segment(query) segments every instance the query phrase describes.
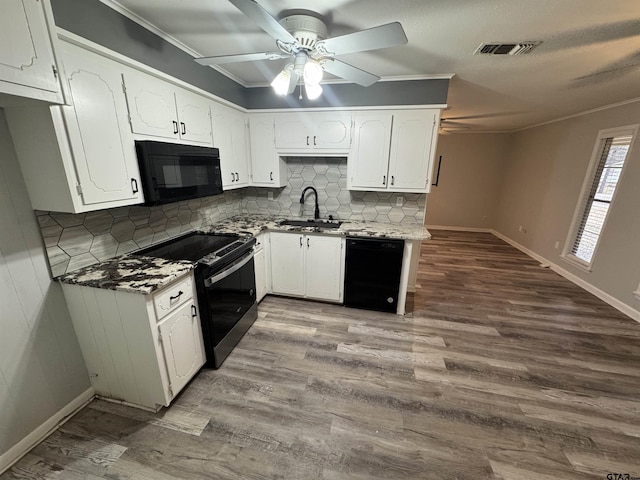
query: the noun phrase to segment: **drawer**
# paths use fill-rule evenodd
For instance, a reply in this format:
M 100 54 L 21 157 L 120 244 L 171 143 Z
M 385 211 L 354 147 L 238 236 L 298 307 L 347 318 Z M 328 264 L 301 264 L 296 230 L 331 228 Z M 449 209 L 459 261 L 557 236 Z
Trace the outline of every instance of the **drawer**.
M 162 289 L 153 296 L 153 301 L 156 314 L 157 320 L 161 319 L 176 308 L 186 302 L 193 297 L 193 276 L 190 275 Z

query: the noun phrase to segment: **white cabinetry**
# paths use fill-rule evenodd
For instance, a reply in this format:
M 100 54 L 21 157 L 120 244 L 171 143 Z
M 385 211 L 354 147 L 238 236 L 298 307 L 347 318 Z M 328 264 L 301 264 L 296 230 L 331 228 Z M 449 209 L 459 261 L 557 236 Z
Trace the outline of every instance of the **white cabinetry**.
M 248 186 L 250 181 L 249 164 L 249 155 L 247 134 L 248 126 L 246 116 L 241 112 L 219 104 L 211 104 L 211 111 L 213 134 L 213 146 L 219 149 L 220 154 L 223 189 L 228 190 Z
M 282 232 L 270 232 L 272 292 L 276 294 L 288 295 L 337 302 L 342 302 L 343 298 L 344 268 L 344 238 L 340 236 L 302 234 Z
M 140 135 L 178 140 L 184 143 L 202 144 L 211 146 L 211 123 L 209 113 L 209 103 L 207 99 L 149 75 L 129 70 L 125 75 L 126 93 L 132 132 Z
M 0 93 L 42 100 L 54 103 L 63 103 L 53 45 L 56 40 L 52 34 L 55 30 L 49 0 L 3 0 L 0 17 L 0 81 Z
M 437 138 L 438 109 L 405 110 L 404 111 L 361 114 L 355 117 L 354 143 L 348 158 L 348 188 L 352 190 L 380 190 L 404 192 L 427 193 L 430 189 L 430 183 Z
M 286 164 L 283 158 L 277 153 L 274 142 L 274 119 L 273 115 L 266 115 L 256 114 L 249 117 L 249 127 L 251 154 L 252 185 L 256 186 L 279 187 L 283 187 L 287 185 L 287 175 Z
M 200 323 L 197 313 L 194 279 L 191 272 L 151 296 L 75 285 L 62 284 L 74 326 L 91 380 L 92 385 L 98 395 L 154 410 L 169 405 L 171 401 L 204 364 L 205 356 Z
M 70 44 L 62 43 L 60 48 L 66 71 L 72 105 L 63 107 L 39 105 L 5 109 L 9 127 L 34 209 L 75 213 L 143 202 L 133 136 L 127 127 L 127 109 L 122 87 L 121 71 L 119 64 Z
M 256 292 L 257 302 L 260 302 L 269 291 L 269 279 L 267 275 L 268 270 L 267 260 L 269 256 L 268 249 L 268 233 L 263 233 L 256 236 L 256 242 L 254 250 L 255 252 L 254 261 L 256 281 Z
M 340 113 L 319 113 L 309 112 L 305 113 L 280 114 L 276 116 L 275 131 L 275 144 L 277 152 L 290 153 L 296 153 L 301 155 L 338 154 L 347 154 L 351 145 L 351 136 L 352 122 L 350 114 Z

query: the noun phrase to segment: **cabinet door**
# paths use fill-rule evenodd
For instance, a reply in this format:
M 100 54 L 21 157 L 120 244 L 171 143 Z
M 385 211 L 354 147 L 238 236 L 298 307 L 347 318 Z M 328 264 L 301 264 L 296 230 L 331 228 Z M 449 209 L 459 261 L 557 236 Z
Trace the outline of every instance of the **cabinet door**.
M 257 301 L 259 302 L 263 299 L 267 292 L 266 271 L 266 264 L 265 253 L 264 249 L 261 245 L 260 248 L 257 248 L 254 258 L 254 262 L 256 282 L 256 293 Z
M 234 152 L 231 131 L 231 127 L 228 121 L 231 109 L 218 104 L 212 104 L 211 108 L 212 133 L 213 139 L 213 146 L 219 149 L 221 168 L 221 172 L 224 191 L 233 188 L 236 182 L 235 171 L 235 165 L 233 156 Z
M 286 186 L 286 170 L 280 157 L 275 148 L 274 139 L 274 117 L 270 115 L 268 116 L 251 116 L 249 122 L 250 150 L 252 178 L 252 185 L 263 186 L 281 187 Z
M 7 88 L 0 84 L 0 92 L 5 91 L 13 93 L 12 85 L 20 85 L 34 88 L 50 92 L 60 92 L 58 80 L 55 71 L 55 62 L 51 40 L 47 23 L 44 0 L 2 0 L 0 19 L 0 39 L 2 43 L 0 50 L 0 80 L 8 83 Z
M 188 382 L 202 366 L 205 360 L 205 356 L 201 330 L 200 321 L 196 313 L 194 302 L 188 302 L 158 325 L 170 385 L 171 397 L 175 396 Z
M 325 236 L 307 235 L 304 240 L 305 256 L 305 274 L 306 296 L 311 298 L 334 301 L 341 301 L 343 293 L 343 268 L 344 260 L 342 255 L 343 247 L 343 238 L 338 236 Z
M 212 145 L 211 132 L 211 121 L 209 111 L 209 102 L 205 99 L 196 94 L 181 89 L 177 89 L 175 95 L 179 124 L 179 130 L 180 138 L 185 141 L 201 143 L 210 146 Z
M 308 115 L 293 113 L 295 114 L 285 114 L 276 116 L 275 123 L 275 146 L 278 151 L 297 151 L 312 150 L 313 137 L 311 120 Z
M 304 280 L 304 262 L 303 235 L 299 234 L 276 232 L 270 232 L 271 269 L 272 291 L 277 294 L 292 295 L 303 296 L 305 291 Z
M 394 191 L 417 192 L 429 192 L 429 175 L 433 152 L 432 146 L 433 134 L 436 128 L 436 110 L 421 110 L 419 111 L 402 111 L 394 114 L 389 163 L 389 189 Z
M 363 114 L 355 117 L 354 140 L 352 148 L 348 157 L 348 189 L 387 190 L 387 178 L 392 119 L 391 113 L 380 113 L 378 114 Z
M 323 114 L 312 114 L 313 122 L 313 132 L 312 143 L 314 150 L 348 151 L 351 145 L 351 116 L 331 113 Z
M 171 139 L 179 139 L 179 128 L 176 109 L 173 86 L 154 77 L 133 71 L 128 71 L 125 75 L 126 96 L 128 105 L 132 132 L 138 134 Z
M 84 204 L 90 205 L 129 199 L 142 201 L 138 166 L 133 137 L 128 129 L 126 120 L 127 116 L 126 102 L 122 90 L 122 78 L 116 63 L 102 58 L 70 44 L 65 44 L 61 47 L 73 106 L 57 107 L 62 109 Z
M 241 112 L 234 111 L 232 110 L 230 116 L 229 123 L 231 130 L 231 137 L 233 154 L 232 155 L 234 166 L 234 174 L 235 178 L 234 187 L 241 187 L 248 186 L 250 181 L 249 158 L 248 138 L 247 133 L 248 128 L 245 115 Z

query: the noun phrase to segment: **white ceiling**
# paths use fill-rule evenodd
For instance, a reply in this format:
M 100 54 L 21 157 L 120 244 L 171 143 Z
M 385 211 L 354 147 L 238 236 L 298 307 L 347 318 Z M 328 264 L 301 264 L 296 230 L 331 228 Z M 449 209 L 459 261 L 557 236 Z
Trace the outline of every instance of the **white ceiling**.
M 409 40 L 405 46 L 341 56 L 342 60 L 387 79 L 445 74 L 456 74 L 450 84 L 448 108 L 443 114 L 447 128 L 465 131 L 509 131 L 640 96 L 640 0 L 257 0 L 261 5 L 276 17 L 295 9 L 312 10 L 325 16 L 330 37 L 395 21 L 401 22 Z M 118 0 L 118 4 L 176 40 L 197 57 L 278 50 L 272 39 L 226 0 Z M 226 73 L 246 86 L 263 86 L 269 83 L 287 60 L 225 65 Z M 519 56 L 473 56 L 474 51 L 483 42 L 511 42 L 543 40 L 531 54 Z M 102 0 L 109 5 L 114 0 Z

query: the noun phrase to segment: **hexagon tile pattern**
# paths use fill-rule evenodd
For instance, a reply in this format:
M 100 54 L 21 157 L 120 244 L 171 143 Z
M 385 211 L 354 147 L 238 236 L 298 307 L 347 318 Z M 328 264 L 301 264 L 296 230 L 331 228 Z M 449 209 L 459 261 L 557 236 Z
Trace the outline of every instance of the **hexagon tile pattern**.
M 111 257 L 124 254 L 187 231 L 209 225 L 241 213 L 252 213 L 311 218 L 314 212 L 314 195 L 308 191 L 304 204 L 300 204 L 301 191 L 308 186 L 314 186 L 317 190 L 321 218 L 331 215 L 338 220 L 364 220 L 382 222 L 423 224 L 426 194 L 352 191 L 347 190 L 347 173 L 346 158 L 302 157 L 289 157 L 287 161 L 288 182 L 285 188 L 261 188 L 249 187 L 215 196 L 152 207 L 141 206 L 121 207 L 76 215 L 63 213 L 36 211 L 53 276 L 57 276 Z M 396 204 L 400 196 L 402 206 Z M 270 191 L 274 200 L 267 198 Z
M 246 188 L 242 201 L 242 209 L 244 213 L 267 213 L 285 215 L 295 217 L 312 217 L 314 212 L 314 199 L 312 193 L 306 193 L 304 206 L 299 203 L 302 190 L 308 186 L 314 186 L 318 192 L 318 200 L 321 217 L 325 218 L 331 215 L 338 220 L 364 220 L 391 223 L 423 223 L 426 194 L 352 191 L 347 190 L 347 177 L 346 158 L 316 157 L 288 157 L 287 161 L 288 185 L 283 188 Z M 397 197 L 402 197 L 402 206 L 396 206 Z M 268 192 L 273 193 L 273 200 L 268 200 Z

